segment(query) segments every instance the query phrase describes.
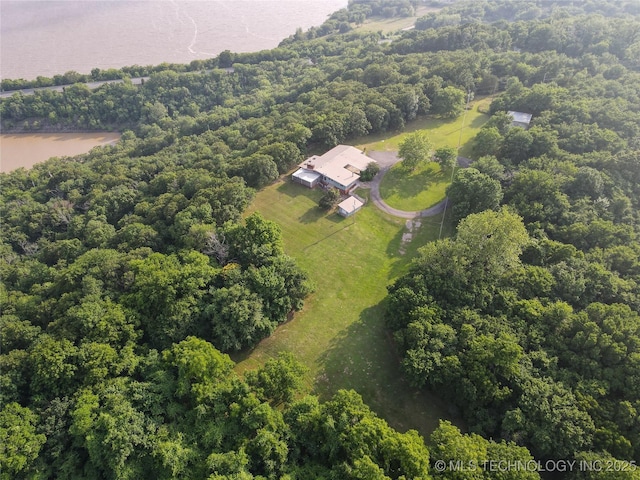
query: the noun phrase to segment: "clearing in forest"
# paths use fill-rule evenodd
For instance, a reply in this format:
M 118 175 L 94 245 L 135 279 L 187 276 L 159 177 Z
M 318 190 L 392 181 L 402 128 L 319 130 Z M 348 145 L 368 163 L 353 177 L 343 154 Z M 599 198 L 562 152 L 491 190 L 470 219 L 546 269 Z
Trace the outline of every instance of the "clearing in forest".
M 470 157 L 472 140 L 489 118 L 484 112 L 488 110 L 492 97 L 485 97 L 471 102 L 469 109 L 465 113 L 454 119 L 446 119 L 428 116 L 409 123 L 404 131 L 392 136 L 386 135 L 370 136 L 356 140 L 357 147 L 367 151 L 397 151 L 401 142 L 405 139 L 408 133 L 421 130 L 427 133 L 435 149 L 446 146 L 457 148 L 460 144 L 459 155 L 463 157 Z M 400 163 L 393 166 L 381 181 L 380 188 L 381 198 L 390 206 L 399 210 L 414 211 L 429 208 L 445 198 L 445 190 L 452 180 L 451 170 L 442 171 L 439 165 L 433 162 L 425 162 L 411 172 L 407 172 Z
M 431 116 L 425 116 L 408 123 L 405 129 L 395 135 L 391 135 L 387 132 L 382 134 L 372 135 L 355 139 L 352 144 L 365 151 L 378 150 L 392 150 L 397 151 L 400 143 L 404 140 L 407 134 L 419 130 L 426 131 L 435 149 L 440 147 L 449 146 L 456 148 L 460 145 L 459 155 L 465 157 L 470 156 L 472 143 L 471 141 L 479 131 L 482 126 L 488 121 L 489 115 L 482 112 L 487 112 L 493 97 L 479 97 L 470 103 L 468 110 L 455 119 L 450 119 Z
M 306 300 L 304 309 L 251 351 L 236 357 L 239 371 L 254 368 L 282 350 L 290 351 L 310 369 L 307 379 L 308 388 L 326 398 L 341 388 L 353 389 L 359 392 L 370 407 L 396 428 L 403 430 L 414 428 L 427 435 L 437 426 L 438 419 L 451 417 L 437 397 L 411 388 L 403 378 L 398 360 L 384 323 L 382 302 L 386 295 L 386 286 L 405 272 L 418 247 L 438 237 L 441 215 L 422 220 L 421 229 L 414 229 L 411 243 L 402 244 L 406 220 L 389 216 L 380 211 L 370 202 L 353 217 L 343 218 L 334 212 L 326 213 L 316 205 L 323 191 L 306 189 L 287 178 L 258 192 L 249 212 L 258 211 L 266 218 L 281 225 L 286 252 L 306 270 L 316 287 L 316 291 Z M 358 191 L 363 195 L 369 195 L 367 191 Z
M 379 31 L 385 34 L 413 28 L 417 19 L 431 12 L 439 11 L 441 8 L 436 7 L 420 6 L 415 11 L 415 16 L 386 18 L 380 17 L 373 17 L 369 18 L 362 24 L 355 27 L 357 30 L 375 32 Z
M 235 356 L 238 371 L 255 368 L 281 351 L 290 351 L 310 369 L 306 379 L 308 389 L 326 398 L 341 388 L 354 389 L 362 395 L 366 403 L 393 426 L 402 431 L 413 427 L 428 436 L 441 418 L 451 418 L 451 413 L 436 396 L 410 387 L 403 377 L 393 343 L 385 326 L 382 303 L 387 293 L 386 287 L 406 271 L 418 247 L 439 237 L 442 215 L 424 218 L 407 230 L 406 219 L 396 218 L 382 212 L 371 201 L 353 217 L 343 218 L 334 212 L 328 213 L 317 207 L 322 190 L 310 190 L 292 182 L 286 175 L 278 182 L 259 191 L 247 214 L 258 211 L 266 218 L 281 226 L 286 253 L 293 257 L 308 273 L 317 290 L 306 300 L 304 309 L 296 314 L 293 320 L 281 326 L 252 350 Z M 488 106 L 488 101 L 475 101 L 465 116 L 451 120 L 423 118 L 409 124 L 406 132 L 426 128 L 435 148 L 446 145 L 463 145 L 474 136 L 489 117 L 477 109 Z M 368 150 L 397 150 L 403 134 L 362 138 L 351 143 Z M 429 195 L 442 198 L 448 179 L 435 189 L 420 187 L 429 192 L 423 200 L 417 189 L 415 193 L 422 203 L 430 203 Z M 444 222 L 443 236 L 452 233 L 448 222 Z M 390 182 L 385 182 L 392 190 L 394 177 L 392 168 Z M 368 190 L 358 190 L 358 195 L 369 196 Z M 424 169 L 433 168 L 433 164 L 425 164 Z M 412 241 L 407 241 L 408 231 Z M 422 173 L 416 169 L 416 177 Z

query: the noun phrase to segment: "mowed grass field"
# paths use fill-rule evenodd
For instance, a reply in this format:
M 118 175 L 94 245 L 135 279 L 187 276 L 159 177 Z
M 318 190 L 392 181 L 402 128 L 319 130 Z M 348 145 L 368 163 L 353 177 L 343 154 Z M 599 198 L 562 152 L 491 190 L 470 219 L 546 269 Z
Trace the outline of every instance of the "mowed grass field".
M 445 146 L 460 147 L 458 154 L 464 157 L 470 156 L 471 152 L 472 140 L 481 128 L 488 121 L 489 116 L 483 112 L 488 110 L 492 97 L 483 97 L 471 102 L 467 111 L 457 119 L 445 119 L 429 116 L 418 119 L 408 124 L 404 131 L 394 135 L 371 136 L 356 140 L 355 144 L 360 148 L 370 151 L 375 150 L 397 151 L 401 142 L 405 139 L 408 133 L 420 130 L 427 133 L 435 149 Z M 413 172 L 407 172 L 400 164 L 396 164 L 383 179 L 380 186 L 381 197 L 390 206 L 401 210 L 416 211 L 431 207 L 445 198 L 445 192 L 452 179 L 451 170 L 443 172 L 437 163 L 427 162 L 417 167 Z
M 430 12 L 438 11 L 442 8 L 429 7 L 425 6 L 421 6 L 416 9 L 414 16 L 388 19 L 379 17 L 368 18 L 363 24 L 355 27 L 356 30 L 377 32 L 388 33 L 395 32 L 399 30 L 407 29 L 415 25 L 416 20 L 420 17 L 425 15 Z
M 355 389 L 375 412 L 401 431 L 413 428 L 428 436 L 437 425 L 440 418 L 452 419 L 447 407 L 434 395 L 411 387 L 402 374 L 399 355 L 385 326 L 384 305 L 388 285 L 406 272 L 419 247 L 438 238 L 443 225 L 442 236 L 451 235 L 451 226 L 439 216 L 421 219 L 422 225 L 414 230 L 411 242 L 402 245 L 403 234 L 407 232 L 406 221 L 383 213 L 370 202 L 353 217 L 345 219 L 334 213 L 323 212 L 317 205 L 323 191 L 307 189 L 290 181 L 288 176 L 259 191 L 247 214 L 257 211 L 281 227 L 286 251 L 307 271 L 316 288 L 314 293 L 306 300 L 304 309 L 250 351 L 234 356 L 239 372 L 258 367 L 281 351 L 289 351 L 309 369 L 306 379 L 306 389 L 326 400 L 339 389 Z M 350 144 L 369 150 L 396 150 L 407 132 L 426 129 L 435 147 L 463 145 L 459 152 L 464 156 L 469 141 L 489 118 L 478 110 L 489 106 L 490 99 L 473 101 L 465 115 L 453 120 L 426 117 L 410 123 L 402 133 L 358 138 Z M 383 197 L 397 208 L 412 210 L 428 207 L 442 199 L 451 172 L 441 172 L 437 164 L 427 163 L 408 176 L 393 167 L 381 186 Z M 358 195 L 368 196 L 368 191 L 359 190 Z
M 402 168 L 401 164 L 394 166 L 384 177 L 380 185 L 380 193 L 385 202 L 392 207 L 407 211 L 416 211 L 431 207 L 445 198 L 445 191 L 451 180 L 451 170 L 442 171 L 440 165 L 434 162 L 426 162 L 418 167 L 412 172 L 408 172 Z
M 354 140 L 353 144 L 362 149 L 371 150 L 390 150 L 397 151 L 400 144 L 409 133 L 419 130 L 425 131 L 433 144 L 434 149 L 445 146 L 450 146 L 456 148 L 460 145 L 459 156 L 469 157 L 471 153 L 472 140 L 481 128 L 489 119 L 489 115 L 482 113 L 488 110 L 493 97 L 480 97 L 471 102 L 465 113 L 454 119 L 448 119 L 431 116 L 421 117 L 407 124 L 403 131 L 390 136 L 388 132 L 377 135 L 372 135 Z
M 437 425 L 438 419 L 450 416 L 438 398 L 410 387 L 403 378 L 398 358 L 384 323 L 382 302 L 386 295 L 386 286 L 406 270 L 418 247 L 438 237 L 441 216 L 426 219 L 411 243 L 402 247 L 407 251 L 403 256 L 399 252 L 406 221 L 383 214 L 370 202 L 353 217 L 345 219 L 334 213 L 325 213 L 316 205 L 322 191 L 307 189 L 286 179 L 259 191 L 248 213 L 258 211 L 266 218 L 274 221 L 281 227 L 286 250 L 309 274 L 317 289 L 306 301 L 304 309 L 251 351 L 235 357 L 238 371 L 256 368 L 282 350 L 290 351 L 310 369 L 306 379 L 308 389 L 326 399 L 339 389 L 353 389 L 359 392 L 370 407 L 393 426 L 403 431 L 413 427 L 427 436 Z

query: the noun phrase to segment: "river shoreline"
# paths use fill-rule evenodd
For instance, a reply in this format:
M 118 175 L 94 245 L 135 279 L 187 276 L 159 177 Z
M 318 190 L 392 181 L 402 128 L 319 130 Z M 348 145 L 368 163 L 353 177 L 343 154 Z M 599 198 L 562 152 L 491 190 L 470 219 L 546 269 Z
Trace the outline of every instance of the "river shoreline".
M 20 168 L 30 169 L 36 164 L 44 162 L 53 157 L 73 157 L 84 154 L 96 147 L 115 145 L 121 137 L 121 133 L 100 131 L 82 132 L 58 131 L 54 132 L 34 131 L 29 131 L 24 133 L 4 132 L 0 135 L 0 172 L 7 173 Z
M 118 69 L 129 66 L 171 64 L 188 64 L 194 61 L 214 58 L 225 50 L 240 53 L 276 48 L 283 39 L 294 34 L 297 28 L 304 30 L 320 25 L 334 12 L 347 6 L 347 0 L 184 0 L 168 2 L 95 0 L 90 2 L 82 1 L 49 0 L 40 2 L 16 0 L 1 0 L 0 5 L 2 44 L 2 78 L 34 80 L 39 76 L 50 77 L 72 71 L 88 76 L 94 67 L 103 70 Z
M 47 126 L 45 127 L 31 128 L 21 127 L 5 128 L 0 126 L 0 135 L 23 135 L 54 134 L 96 134 L 110 133 L 122 135 L 122 132 L 118 129 L 104 129 L 96 130 L 60 127 L 61 126 Z
M 208 60 L 227 50 L 237 53 L 258 51 L 277 47 L 279 43 L 300 28 L 304 31 L 313 26 L 321 25 L 332 13 L 347 6 L 347 0 L 234 0 L 233 4 L 216 0 L 168 2 L 114 2 L 99 0 L 92 2 L 69 2 L 61 0 L 30 2 L 9 0 L 0 2 L 1 17 L 3 78 L 34 80 L 39 76 L 51 77 L 72 71 L 88 76 L 95 67 L 101 70 L 119 69 L 127 66 L 172 64 L 187 65 L 196 60 Z M 103 143 L 87 144 L 82 151 L 59 151 L 52 147 L 70 144 L 74 141 L 50 140 L 49 145 L 53 148 L 34 161 L 32 155 L 44 148 L 37 136 L 56 135 L 98 136 L 106 133 L 116 136 L 133 125 L 108 126 L 98 131 L 89 129 L 49 125 L 47 118 L 6 122 L 0 126 L 0 171 L 6 172 L 22 167 L 29 168 L 52 157 L 80 155 Z M 7 153 L 7 136 L 20 136 L 21 152 Z M 3 99 L 17 94 L 28 95 L 37 90 L 6 90 L 0 93 Z M 62 91 L 63 85 L 43 88 Z M 135 84 L 145 78 L 137 77 L 130 80 Z M 99 82 L 88 84 L 89 88 L 100 86 Z

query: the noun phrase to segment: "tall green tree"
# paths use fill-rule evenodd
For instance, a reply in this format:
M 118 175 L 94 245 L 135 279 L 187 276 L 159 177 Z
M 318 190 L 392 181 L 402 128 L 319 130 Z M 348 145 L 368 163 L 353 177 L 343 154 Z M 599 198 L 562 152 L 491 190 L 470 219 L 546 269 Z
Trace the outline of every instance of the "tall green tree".
M 493 275 L 500 275 L 507 271 L 516 267 L 520 264 L 520 256 L 526 245 L 530 242 L 530 238 L 525 228 L 522 218 L 505 207 L 497 211 L 486 211 L 468 216 L 458 225 L 455 243 L 459 250 L 459 254 L 464 256 L 471 265 L 481 266 L 483 270 Z
M 465 169 L 459 170 L 452 183 L 448 186 L 446 191 L 448 199 L 452 204 L 452 210 L 453 220 L 456 224 L 467 215 L 497 208 L 503 196 L 502 188 L 499 182 L 485 174 L 479 172 L 476 168 L 471 167 Z
M 197 330 L 202 299 L 213 280 L 217 270 L 210 266 L 208 257 L 195 251 L 190 251 L 180 255 L 166 255 L 154 253 L 141 260 L 133 260 L 130 265 L 135 277 L 129 292 L 122 298 L 123 304 L 136 312 L 145 332 L 145 340 L 151 345 L 163 348 L 180 341 Z
M 272 402 L 275 405 L 292 402 L 295 394 L 301 389 L 303 376 L 308 369 L 298 362 L 290 352 L 280 352 L 276 358 L 270 359 L 260 369 L 248 372 L 245 378 L 248 384 L 255 388 L 262 399 Z
M 231 374 L 233 363 L 228 356 L 215 349 L 211 344 L 197 337 L 188 337 L 179 343 L 175 344 L 169 349 L 163 352 L 163 360 L 177 370 L 177 381 L 175 395 L 181 398 L 190 398 L 197 403 L 201 403 L 207 399 L 214 389 L 219 387 Z
M 331 187 L 327 189 L 318 202 L 319 207 L 325 210 L 329 210 L 335 207 L 340 201 L 341 197 L 340 192 L 335 188 Z
M 224 232 L 230 248 L 229 253 L 230 259 L 244 266 L 252 265 L 259 266 L 271 263 L 276 258 L 284 253 L 284 250 L 280 227 L 276 223 L 266 219 L 257 212 L 252 214 L 245 219 L 244 225 L 234 224 L 228 224 Z
M 464 91 L 453 86 L 447 86 L 437 91 L 432 101 L 431 110 L 434 113 L 447 118 L 454 118 L 460 115 L 464 111 L 466 99 L 467 96 Z
M 237 351 L 260 340 L 272 333 L 277 323 L 264 316 L 262 302 L 259 296 L 240 284 L 235 284 L 230 286 L 212 290 L 207 299 L 207 305 L 204 309 L 203 316 L 210 328 L 212 343 L 222 351 Z
M 29 409 L 14 402 L 4 405 L 0 411 L 0 479 L 7 480 L 18 478 L 26 478 L 37 473 L 33 464 L 47 438 L 43 435 L 36 432 L 37 415 Z
M 497 155 L 500 150 L 502 144 L 503 138 L 497 127 L 485 127 L 480 130 L 474 139 L 473 148 L 473 152 L 476 157 L 491 156 Z
M 432 144 L 425 131 L 417 131 L 407 135 L 404 140 L 400 143 L 399 148 L 398 155 L 402 160 L 402 164 L 404 168 L 410 171 L 414 170 L 419 164 L 429 159 L 432 146 Z
M 435 161 L 440 165 L 443 170 L 450 169 L 457 165 L 457 150 L 453 147 L 449 146 L 445 146 L 439 148 L 435 150 L 434 157 Z
M 529 132 L 520 127 L 516 127 L 509 130 L 503 138 L 498 155 L 499 159 L 514 165 L 518 165 L 527 159 L 531 157 L 531 149 L 533 142 L 533 137 Z
M 432 463 L 438 462 L 446 467 L 433 470 L 435 479 L 463 479 L 476 480 L 499 478 L 503 480 L 537 480 L 541 477 L 534 467 L 535 461 L 527 449 L 511 442 L 487 440 L 476 434 L 463 435 L 458 428 L 447 421 L 441 420 L 437 429 L 430 436 Z

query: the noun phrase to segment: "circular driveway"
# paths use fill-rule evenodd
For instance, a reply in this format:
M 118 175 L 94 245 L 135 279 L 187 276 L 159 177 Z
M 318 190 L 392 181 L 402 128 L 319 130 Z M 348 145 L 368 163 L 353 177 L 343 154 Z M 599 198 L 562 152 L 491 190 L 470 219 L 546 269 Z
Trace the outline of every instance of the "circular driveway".
M 371 151 L 366 153 L 372 159 L 376 160 L 380 167 L 380 171 L 370 183 L 372 200 L 379 209 L 389 214 L 397 217 L 410 219 L 414 218 L 434 216 L 444 211 L 447 202 L 446 198 L 437 204 L 429 208 L 418 211 L 405 211 L 396 209 L 390 206 L 383 201 L 380 195 L 380 183 L 382 179 L 392 166 L 402 160 L 397 156 L 397 152 L 389 151 Z

